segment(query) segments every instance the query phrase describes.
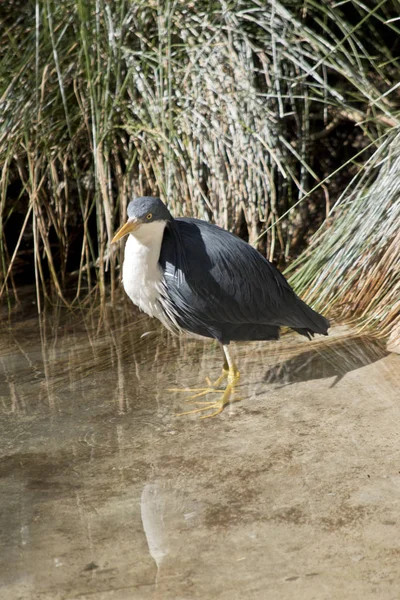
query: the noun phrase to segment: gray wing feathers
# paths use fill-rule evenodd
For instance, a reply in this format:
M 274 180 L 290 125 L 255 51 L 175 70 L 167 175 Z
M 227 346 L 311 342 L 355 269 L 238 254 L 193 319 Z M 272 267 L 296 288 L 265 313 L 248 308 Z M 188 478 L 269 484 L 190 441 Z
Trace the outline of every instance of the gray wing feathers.
M 163 269 L 169 297 L 187 319 L 210 323 L 261 324 L 277 326 L 287 326 L 319 333 L 325 333 L 329 324 L 327 320 L 309 307 L 297 297 L 281 273 L 252 247 L 232 234 L 214 225 L 193 219 L 176 219 L 166 231 L 161 251 L 160 262 Z

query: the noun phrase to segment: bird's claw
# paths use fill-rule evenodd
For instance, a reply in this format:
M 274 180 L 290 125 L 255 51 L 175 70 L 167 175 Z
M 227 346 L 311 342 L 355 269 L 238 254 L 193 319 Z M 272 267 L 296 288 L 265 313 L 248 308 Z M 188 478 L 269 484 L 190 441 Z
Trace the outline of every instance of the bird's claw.
M 170 388 L 166 391 L 177 392 L 197 392 L 197 393 L 189 397 L 185 402 L 190 402 L 196 399 L 197 398 L 204 396 L 210 393 L 221 393 L 221 390 L 216 389 L 211 387 L 207 388 L 174 388 Z
M 221 393 L 221 389 L 217 389 L 225 377 L 224 374 L 214 383 L 212 382 L 209 377 L 206 377 L 206 381 L 207 387 L 191 388 L 170 388 L 166 391 L 175 392 L 197 392 L 188 398 L 185 402 L 190 402 L 195 399 L 206 395 L 210 393 Z
M 176 414 L 177 417 L 181 416 L 198 413 L 203 411 L 208 410 L 215 408 L 218 410 L 210 414 L 201 416 L 202 419 L 212 417 L 217 415 L 221 413 L 226 403 L 227 402 L 222 402 L 222 399 L 216 402 L 208 401 L 201 402 L 197 401 L 192 403 L 198 405 L 204 405 L 199 408 L 196 408 L 191 410 Z
M 224 368 L 220 377 L 214 383 L 206 376 L 206 381 L 207 387 L 199 388 L 171 388 L 167 391 L 178 392 L 196 392 L 185 401 L 200 407 L 180 413 L 175 416 L 180 416 L 197 413 L 214 409 L 217 409 L 210 414 L 202 415 L 201 418 L 207 418 L 215 416 L 221 413 L 226 405 L 232 401 L 237 402 L 239 398 L 233 399 L 236 384 L 238 383 L 240 377 L 239 372 L 236 367 L 230 370 Z M 200 401 L 196 399 L 218 392 L 222 396 L 216 401 Z M 225 389 L 218 389 L 222 382 L 227 379 L 227 383 Z
M 233 399 L 234 389 L 234 385 L 228 384 L 225 390 L 223 391 L 220 399 L 216 401 L 193 401 L 193 398 L 200 396 L 197 395 L 188 400 L 190 402 L 195 405 L 202 405 L 198 408 L 195 408 L 191 410 L 176 414 L 176 416 L 181 416 L 198 413 L 203 411 L 207 411 L 215 408 L 216 410 L 210 414 L 203 415 L 199 418 L 203 419 L 216 416 L 222 412 L 225 406 L 233 401 L 234 402 L 238 401 L 242 398 L 237 398 Z M 221 393 L 221 390 L 212 389 L 200 395 L 205 395 L 205 393 L 213 392 L 213 393 L 217 392 Z

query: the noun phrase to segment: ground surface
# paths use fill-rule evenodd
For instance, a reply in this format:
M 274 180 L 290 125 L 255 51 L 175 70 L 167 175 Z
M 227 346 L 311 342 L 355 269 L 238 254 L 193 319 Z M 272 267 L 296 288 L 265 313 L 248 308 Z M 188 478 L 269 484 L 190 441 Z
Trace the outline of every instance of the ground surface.
M 339 328 L 329 339 L 312 343 L 289 336 L 279 343 L 236 345 L 235 350 L 242 375 L 241 402 L 233 404 L 214 420 L 174 416 L 185 407 L 184 395 L 166 391 L 171 385 L 201 385 L 206 375 L 218 377 L 221 358 L 217 346 L 188 340 L 177 341 L 145 318 L 127 329 L 122 317 L 97 332 L 81 322 L 40 327 L 35 319 L 1 331 L 0 356 L 1 459 L 0 464 L 0 597 L 9 600 L 122 600 L 171 599 L 272 600 L 397 599 L 400 594 L 400 356 L 386 353 L 381 345 L 365 338 L 351 337 Z

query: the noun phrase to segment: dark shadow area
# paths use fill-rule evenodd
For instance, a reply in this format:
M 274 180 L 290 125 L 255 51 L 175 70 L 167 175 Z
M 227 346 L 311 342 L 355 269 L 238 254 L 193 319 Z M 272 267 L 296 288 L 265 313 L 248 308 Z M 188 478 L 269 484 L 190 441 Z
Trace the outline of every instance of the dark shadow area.
M 315 379 L 322 379 L 336 377 L 331 387 L 335 385 L 348 373 L 380 360 L 389 354 L 385 348 L 383 342 L 368 336 L 359 335 L 348 339 L 333 340 L 323 347 L 319 348 L 313 348 L 296 356 L 281 361 L 269 368 L 264 377 L 265 382 L 277 384 L 283 386 Z

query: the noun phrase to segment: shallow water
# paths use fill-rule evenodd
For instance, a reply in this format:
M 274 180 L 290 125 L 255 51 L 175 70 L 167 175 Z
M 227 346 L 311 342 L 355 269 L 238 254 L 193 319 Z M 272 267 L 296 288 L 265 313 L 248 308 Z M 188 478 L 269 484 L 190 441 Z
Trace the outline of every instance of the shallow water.
M 297 336 L 286 335 L 281 342 L 232 345 L 243 377 L 237 393 L 243 398 L 214 419 L 200 419 L 198 415 L 179 417 L 175 414 L 188 408 L 184 394 L 167 392 L 169 387 L 202 385 L 206 376 L 217 378 L 223 359 L 216 344 L 172 337 L 156 323 L 126 307 L 102 322 L 79 315 L 41 320 L 34 317 L 0 329 L 0 413 L 1 429 L 0 492 L 0 597 L 12 600 L 105 599 L 290 599 L 397 598 L 400 584 L 400 438 L 400 356 L 387 353 L 381 343 L 337 327 L 329 338 L 308 342 Z

